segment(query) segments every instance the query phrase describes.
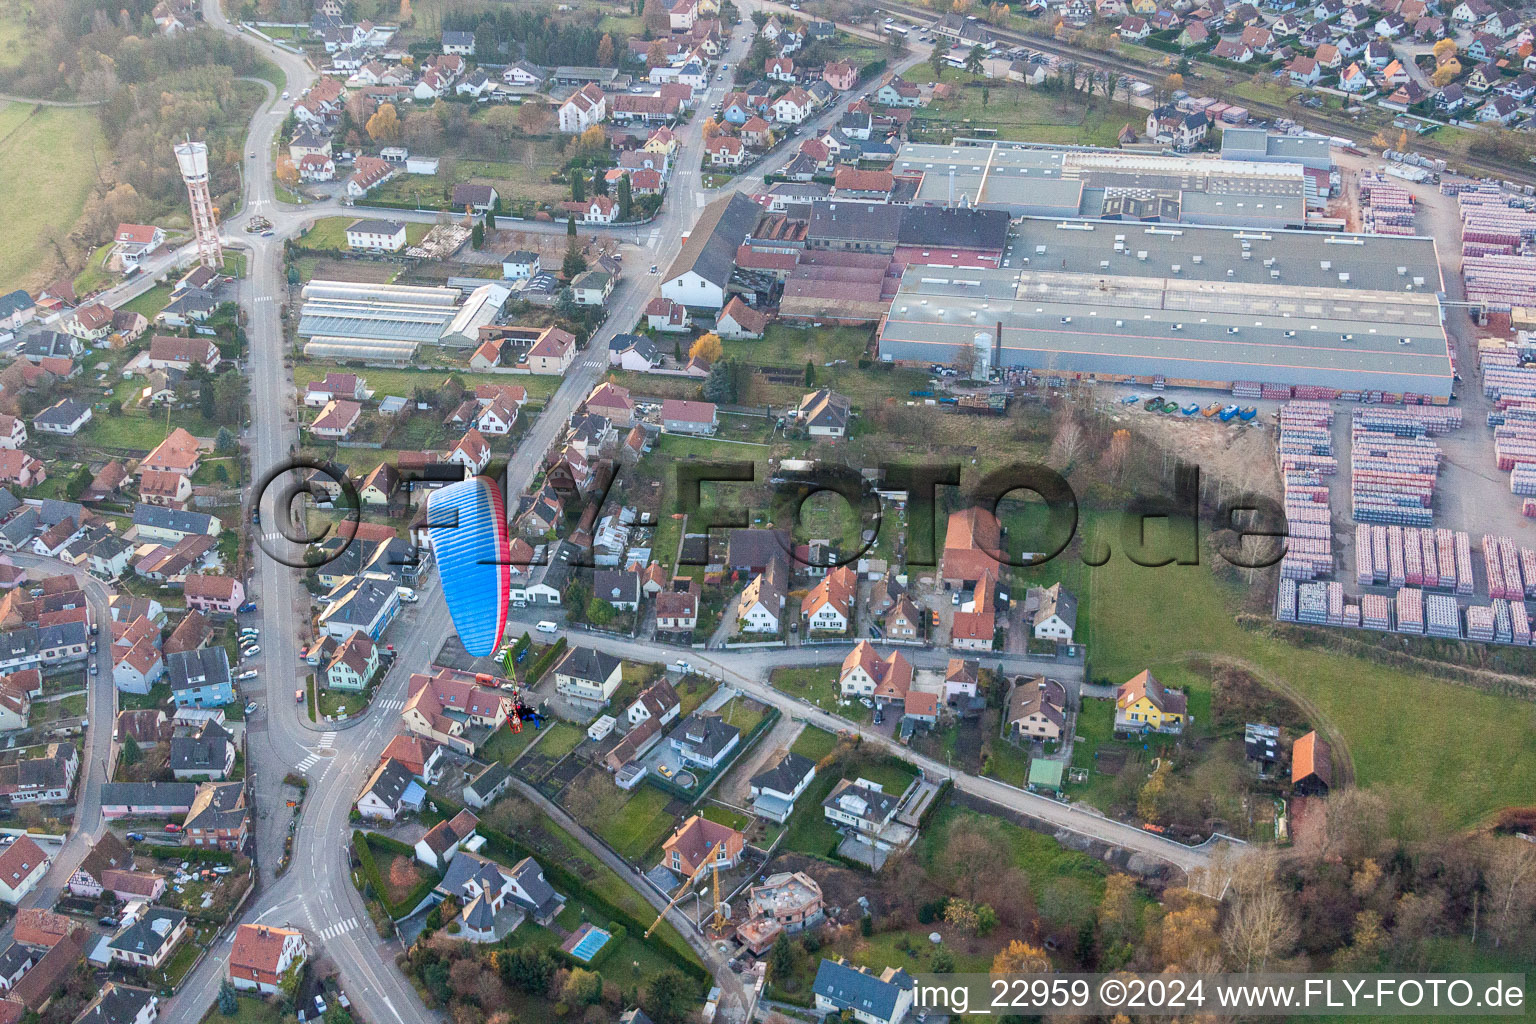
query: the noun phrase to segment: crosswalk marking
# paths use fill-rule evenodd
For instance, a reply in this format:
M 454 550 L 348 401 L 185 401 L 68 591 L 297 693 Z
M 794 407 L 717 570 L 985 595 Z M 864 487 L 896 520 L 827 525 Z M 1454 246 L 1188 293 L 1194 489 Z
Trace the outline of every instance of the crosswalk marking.
M 307 772 L 318 760 L 317 755 L 311 753 L 295 766 L 300 773 Z
M 322 940 L 327 941 L 333 939 L 357 926 L 357 917 L 351 917 L 346 920 L 320 930 L 319 934 Z
M 390 699 L 376 702 L 381 709 L 388 711 L 393 710 L 399 710 L 403 708 L 405 701 L 401 699 Z
M 335 731 L 327 731 L 322 735 L 320 743 L 322 747 L 328 747 L 334 744 L 337 734 Z

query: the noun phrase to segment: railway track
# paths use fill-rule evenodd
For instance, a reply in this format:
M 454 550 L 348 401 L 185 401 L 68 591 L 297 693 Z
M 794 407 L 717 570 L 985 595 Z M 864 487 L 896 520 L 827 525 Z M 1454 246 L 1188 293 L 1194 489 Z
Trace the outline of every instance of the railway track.
M 987 24 L 990 31 L 1001 40 L 1134 77 L 1149 78 L 1162 71 L 1104 52 L 1075 46 L 1052 39 Z M 1309 109 L 1264 102 L 1243 97 L 1241 104 L 1265 119 L 1288 118 L 1311 130 L 1349 139 L 1359 148 L 1371 149 L 1369 139 L 1359 139 L 1360 125 L 1323 116 Z M 1421 143 L 1419 147 L 1426 155 L 1441 157 L 1464 174 L 1510 181 L 1523 185 L 1536 185 L 1536 167 L 1502 163 L 1464 156 Z M 931 22 L 936 15 L 931 11 L 898 3 L 885 2 L 883 9 L 906 16 L 923 23 Z M 1202 80 L 1210 81 L 1208 70 L 1192 60 L 1191 65 Z

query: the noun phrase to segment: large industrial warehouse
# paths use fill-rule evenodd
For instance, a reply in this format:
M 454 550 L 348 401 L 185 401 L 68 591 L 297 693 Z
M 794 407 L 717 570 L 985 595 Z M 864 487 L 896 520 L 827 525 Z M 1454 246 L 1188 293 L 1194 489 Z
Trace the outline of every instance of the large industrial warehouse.
M 920 177 L 915 198 L 917 204 L 969 205 L 1004 210 L 1013 215 L 1088 217 L 1282 228 L 1305 226 L 1308 199 L 1318 190 L 1302 161 L 1276 163 L 1268 155 L 1253 160 L 1182 157 L 1077 148 L 1053 148 L 1004 143 L 980 145 L 910 144 L 903 146 L 892 170 L 899 176 Z
M 992 271 L 909 267 L 879 333 L 882 360 L 923 364 L 955 362 L 963 346 L 974 350 L 976 368 L 1028 368 L 1070 378 L 1154 382 L 1226 389 L 1239 382 L 1315 386 L 1347 393 L 1379 392 L 1445 401 L 1451 392 L 1452 372 L 1438 296 L 1442 286 L 1432 238 L 1348 235 L 1028 218 L 1017 224 L 1005 267 Z

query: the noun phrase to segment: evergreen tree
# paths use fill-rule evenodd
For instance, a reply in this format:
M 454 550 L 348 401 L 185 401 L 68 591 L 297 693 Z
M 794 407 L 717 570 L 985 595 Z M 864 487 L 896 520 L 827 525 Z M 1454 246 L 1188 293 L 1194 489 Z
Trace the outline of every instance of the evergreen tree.
M 633 201 L 632 188 L 630 180 L 630 175 L 626 173 L 620 177 L 617 188 L 617 201 L 619 208 L 619 220 L 624 221 L 632 220 Z
M 576 225 L 574 213 L 568 214 L 567 225 L 567 236 L 574 238 L 577 234 Z
M 472 227 L 471 241 L 473 249 L 478 250 L 483 247 L 485 235 L 485 229 L 483 223 L 477 222 Z
M 120 764 L 130 767 L 142 762 L 142 750 L 132 734 L 126 736 L 120 751 Z
M 586 197 L 585 185 L 586 185 L 584 172 L 579 168 L 574 168 L 571 174 L 571 191 L 573 201 L 579 203 L 584 201 Z
M 235 454 L 238 450 L 238 442 L 234 434 L 226 427 L 221 426 L 215 438 L 215 452 L 225 456 Z
M 495 231 L 497 228 L 497 212 L 493 209 L 486 212 L 484 220 L 485 227 L 487 231 Z
M 771 947 L 769 958 L 769 967 L 770 977 L 775 983 L 782 984 L 783 980 L 787 979 L 792 976 L 794 967 L 794 954 L 786 933 L 781 931 Z
M 814 386 L 815 380 L 815 369 L 814 364 L 811 360 L 807 360 L 805 367 L 804 382 L 805 387 L 809 388 Z
M 586 270 L 588 265 L 586 260 L 577 246 L 573 244 L 568 247 L 562 262 L 562 274 L 569 281 Z
M 604 173 L 600 171 L 594 171 L 592 182 L 593 194 L 604 196 L 608 195 L 608 187 L 606 177 Z
M 234 1016 L 238 1011 L 238 1002 L 234 987 L 225 979 L 220 984 L 218 992 L 218 1007 L 221 1014 L 225 1016 Z
M 214 381 L 205 379 L 200 386 L 199 393 L 200 413 L 205 420 L 213 420 L 217 410 L 217 405 Z

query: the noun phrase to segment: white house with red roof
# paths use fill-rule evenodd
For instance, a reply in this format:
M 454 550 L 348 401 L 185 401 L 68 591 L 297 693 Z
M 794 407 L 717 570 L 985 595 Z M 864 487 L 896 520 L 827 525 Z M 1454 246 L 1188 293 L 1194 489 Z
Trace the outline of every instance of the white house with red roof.
M 326 404 L 309 427 L 310 432 L 317 437 L 330 440 L 342 440 L 349 436 L 359 420 L 362 406 L 355 401 L 335 399 Z
M 241 581 L 232 576 L 199 574 L 186 577 L 184 582 L 183 593 L 188 606 L 206 614 L 233 615 L 245 599 L 245 592 Z
M 161 246 L 165 240 L 164 230 L 156 226 L 120 223 L 114 235 L 114 253 L 124 266 L 136 266 L 141 259 Z
M 229 982 L 235 989 L 271 994 L 279 991 L 285 976 L 302 964 L 309 954 L 309 947 L 302 933 L 297 930 L 253 923 L 239 925 L 233 940 L 228 967 Z

